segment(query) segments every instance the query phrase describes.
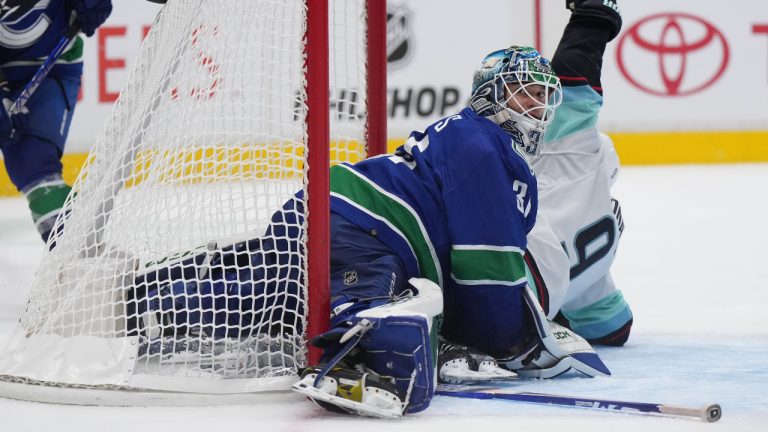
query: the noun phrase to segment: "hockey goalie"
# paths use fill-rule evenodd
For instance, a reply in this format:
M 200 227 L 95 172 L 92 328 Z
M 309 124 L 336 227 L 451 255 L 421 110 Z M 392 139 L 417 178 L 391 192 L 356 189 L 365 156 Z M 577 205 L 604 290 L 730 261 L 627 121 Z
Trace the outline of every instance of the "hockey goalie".
M 489 53 L 474 73 L 470 106 L 413 134 L 392 154 L 331 167 L 331 329 L 310 341 L 324 350 L 321 363 L 304 368 L 293 389 L 330 411 L 394 419 L 428 408 L 438 382 L 461 383 L 529 377 L 552 378 L 572 369 L 594 377 L 611 374 L 587 341 L 574 330 L 551 321 L 569 294 L 570 257 L 559 245 L 557 227 L 538 220 L 539 190 L 532 166 L 547 150 L 548 136 L 566 137 L 581 118 L 573 106 L 600 104 L 600 96 L 591 86 L 564 91 L 551 63 L 532 47 L 514 46 Z M 302 264 L 303 197 L 299 193 L 277 212 L 262 237 L 218 248 L 216 253 L 194 255 L 141 278 L 132 298 L 133 331 L 149 340 L 145 349 L 175 354 L 184 347 L 152 343 L 168 333 L 197 332 L 213 339 L 246 337 L 244 324 L 283 321 L 299 295 Z M 617 34 L 622 21 L 616 9 L 596 0 L 571 1 L 574 11 L 555 59 L 555 66 L 583 58 L 600 62 L 605 44 Z M 259 333 L 286 332 L 270 325 L 259 327 Z M 586 34 L 591 35 L 588 43 L 576 43 Z M 545 285 L 539 275 L 542 269 L 547 273 Z M 185 272 L 195 272 L 197 278 L 185 278 Z M 555 116 L 560 105 L 570 108 Z M 526 249 L 537 261 L 526 260 Z

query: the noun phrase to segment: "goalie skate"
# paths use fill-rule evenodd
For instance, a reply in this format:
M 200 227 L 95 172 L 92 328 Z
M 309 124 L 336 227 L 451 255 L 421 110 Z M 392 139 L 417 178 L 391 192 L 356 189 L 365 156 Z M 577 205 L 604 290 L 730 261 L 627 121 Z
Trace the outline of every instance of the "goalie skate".
M 360 372 L 339 367 L 335 367 L 323 375 L 319 383 L 315 384 L 317 376 L 324 371 L 319 367 L 310 367 L 305 370 L 300 381 L 292 386 L 292 390 L 305 395 L 311 400 L 326 409 L 337 412 L 381 418 L 399 418 L 403 417 L 406 404 L 403 397 L 393 382 L 384 377 L 371 373 Z
M 494 359 L 490 356 L 466 346 L 455 344 L 442 340 L 440 346 L 438 357 L 438 375 L 440 383 L 461 384 L 468 384 L 491 381 L 515 379 L 517 374 L 506 369 L 502 369 Z

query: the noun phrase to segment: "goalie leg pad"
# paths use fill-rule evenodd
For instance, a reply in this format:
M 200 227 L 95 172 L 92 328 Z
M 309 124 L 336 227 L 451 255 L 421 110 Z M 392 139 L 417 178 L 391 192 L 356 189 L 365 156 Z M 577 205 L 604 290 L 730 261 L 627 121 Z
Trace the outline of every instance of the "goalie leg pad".
M 264 333 L 270 333 L 272 325 L 281 330 L 281 322 L 297 322 L 298 318 L 290 311 L 300 310 L 296 300 L 299 286 L 293 283 L 285 283 L 281 291 L 273 290 L 269 296 L 261 295 L 271 286 L 249 281 L 243 282 L 218 280 L 213 282 L 205 281 L 176 281 L 149 292 L 147 298 L 139 301 L 136 310 L 142 321 L 138 329 L 152 339 L 162 335 L 204 334 L 209 337 L 222 338 L 232 338 L 253 336 L 250 332 L 254 327 L 252 323 L 260 323 L 259 330 Z M 151 321 L 158 324 L 154 327 L 150 326 Z M 276 311 L 267 314 L 260 311 Z
M 417 412 L 427 408 L 434 393 L 436 384 L 435 363 L 439 316 L 442 311 L 442 291 L 437 285 L 427 280 L 411 279 L 409 282 L 415 295 L 394 299 L 389 303 L 359 312 L 346 323 L 352 327 L 336 328 L 312 340 L 314 345 L 323 347 L 326 353 L 336 353 L 328 363 L 319 367 L 312 388 L 305 388 L 311 384 L 305 381 L 294 386 L 293 390 L 313 398 L 325 384 L 325 375 L 330 374 L 336 365 L 352 364 L 357 369 L 372 373 L 380 377 L 385 377 L 393 383 L 399 394 L 403 395 L 403 410 L 400 414 Z M 345 411 L 366 415 L 387 416 L 376 414 L 380 412 L 379 407 L 358 407 L 366 400 L 345 399 L 341 408 Z M 326 397 L 325 401 L 332 404 L 339 401 Z
M 610 376 L 610 371 L 587 341 L 572 331 L 556 323 L 548 321 L 537 301 L 530 290 L 526 288 L 525 293 L 526 303 L 530 309 L 541 341 L 542 351 L 559 360 L 569 358 L 571 367 L 576 370 L 591 377 L 600 376 Z
M 571 358 L 567 357 L 560 359 L 554 357 L 543 351 L 538 357 L 525 367 L 515 370 L 520 377 L 527 378 L 547 379 L 554 378 L 567 372 L 572 369 Z
M 307 368 L 310 372 L 304 376 L 300 382 L 292 386 L 292 390 L 307 396 L 319 405 L 331 411 L 385 418 L 401 417 L 407 412 L 419 412 L 428 406 L 435 389 L 433 359 L 431 355 L 429 327 L 425 318 L 418 316 L 391 316 L 380 318 L 355 318 L 354 326 L 337 339 L 342 346 L 328 364 Z M 374 390 L 366 390 L 365 379 L 372 378 L 377 382 L 382 381 L 385 376 L 394 390 L 389 393 L 397 395 L 403 403 L 396 405 L 389 395 L 380 395 Z M 342 374 L 338 365 L 354 364 L 356 369 L 371 372 L 359 376 L 356 383 L 348 375 Z M 328 339 L 336 339 L 342 329 L 336 329 L 326 333 Z M 342 375 L 350 379 L 344 382 L 338 380 Z M 339 383 L 346 385 L 339 391 Z
M 355 319 L 368 319 L 373 321 L 373 325 L 360 342 L 363 363 L 377 374 L 393 377 L 397 388 L 406 395 L 407 412 L 411 413 L 421 411 L 427 408 L 434 394 L 436 384 L 434 343 L 432 338 L 436 338 L 436 327 L 431 324 L 431 317 L 415 315 L 395 315 L 376 318 L 378 314 L 396 313 L 397 306 L 389 304 L 358 313 Z
M 610 371 L 587 341 L 572 331 L 556 323 L 548 321 L 541 307 L 531 291 L 527 287 L 524 291 L 524 297 L 531 314 L 538 336 L 538 340 L 514 357 L 500 361 L 508 368 L 515 371 L 521 376 L 528 377 L 549 378 L 562 374 L 571 368 L 592 377 L 601 376 L 610 376 Z
M 399 390 L 406 391 L 407 412 L 412 413 L 426 409 L 433 397 L 437 381 L 435 368 L 437 352 L 437 338 L 443 305 L 442 289 L 427 279 L 412 278 L 408 281 L 415 295 L 357 313 L 356 319 L 380 319 L 359 343 L 365 354 L 365 364 L 377 373 L 394 377 Z

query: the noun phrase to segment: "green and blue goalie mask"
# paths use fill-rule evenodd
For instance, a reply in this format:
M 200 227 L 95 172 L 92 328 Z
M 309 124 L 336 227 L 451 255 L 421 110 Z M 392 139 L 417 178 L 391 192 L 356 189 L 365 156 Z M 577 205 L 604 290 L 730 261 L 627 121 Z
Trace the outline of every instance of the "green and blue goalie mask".
M 511 135 L 513 142 L 521 152 L 530 157 L 538 156 L 546 127 L 553 119 L 556 107 L 562 102 L 562 91 L 559 79 L 553 71 L 549 61 L 541 56 L 538 51 L 529 47 L 513 46 L 506 49 L 493 52 L 485 57 L 480 67 L 474 73 L 470 105 L 478 114 L 491 120 Z

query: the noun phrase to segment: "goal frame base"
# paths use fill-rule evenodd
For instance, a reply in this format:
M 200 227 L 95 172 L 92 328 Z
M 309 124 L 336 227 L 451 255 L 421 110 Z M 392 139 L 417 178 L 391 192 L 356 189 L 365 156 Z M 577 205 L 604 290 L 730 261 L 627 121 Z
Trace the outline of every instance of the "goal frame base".
M 189 407 L 212 406 L 252 405 L 268 402 L 287 402 L 303 400 L 303 397 L 289 390 L 275 390 L 246 393 L 218 394 L 174 392 L 128 388 L 117 388 L 113 389 L 99 388 L 82 388 L 60 387 L 4 381 L 0 381 L 0 397 L 16 400 L 51 404 L 87 406 L 128 407 Z M 297 381 L 294 376 L 292 380 Z

